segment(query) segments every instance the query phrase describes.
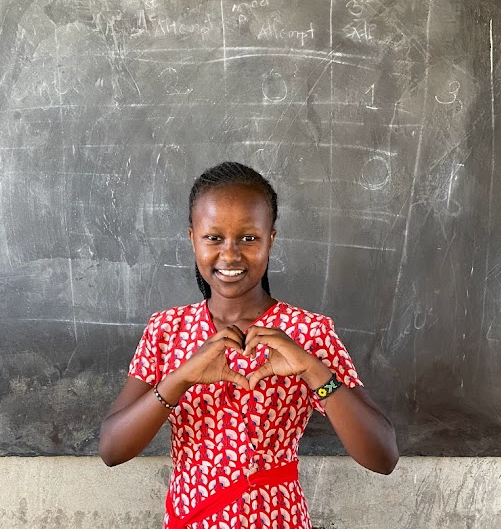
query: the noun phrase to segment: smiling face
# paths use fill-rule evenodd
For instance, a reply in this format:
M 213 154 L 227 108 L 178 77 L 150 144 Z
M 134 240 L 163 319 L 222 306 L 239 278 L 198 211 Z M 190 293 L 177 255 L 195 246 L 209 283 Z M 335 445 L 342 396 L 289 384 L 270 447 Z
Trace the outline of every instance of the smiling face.
M 262 294 L 261 280 L 266 270 L 270 251 L 275 236 L 270 205 L 263 194 L 251 188 L 240 186 L 229 185 L 210 189 L 197 198 L 192 211 L 192 226 L 188 229 L 200 273 L 211 288 L 213 297 L 235 298 Z

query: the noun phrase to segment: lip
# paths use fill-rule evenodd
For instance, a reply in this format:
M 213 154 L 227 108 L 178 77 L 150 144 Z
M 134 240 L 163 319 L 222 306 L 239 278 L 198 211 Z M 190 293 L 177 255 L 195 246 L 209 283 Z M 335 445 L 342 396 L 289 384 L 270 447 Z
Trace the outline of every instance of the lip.
M 218 279 L 224 282 L 235 282 L 241 280 L 246 274 L 246 270 L 241 268 L 218 268 L 220 269 L 215 269 L 215 274 Z M 239 274 L 235 276 L 227 276 L 220 273 L 219 270 L 227 271 L 238 270 L 242 270 L 242 273 Z

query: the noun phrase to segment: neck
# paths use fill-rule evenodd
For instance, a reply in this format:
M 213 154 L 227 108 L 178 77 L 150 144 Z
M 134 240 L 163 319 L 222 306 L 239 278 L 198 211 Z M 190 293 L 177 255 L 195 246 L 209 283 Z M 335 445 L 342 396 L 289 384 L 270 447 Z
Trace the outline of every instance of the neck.
M 207 301 L 209 310 L 213 317 L 228 324 L 247 319 L 253 321 L 259 317 L 275 303 L 275 300 L 264 291 L 260 284 L 259 287 L 238 298 L 225 298 L 213 292 L 211 298 Z

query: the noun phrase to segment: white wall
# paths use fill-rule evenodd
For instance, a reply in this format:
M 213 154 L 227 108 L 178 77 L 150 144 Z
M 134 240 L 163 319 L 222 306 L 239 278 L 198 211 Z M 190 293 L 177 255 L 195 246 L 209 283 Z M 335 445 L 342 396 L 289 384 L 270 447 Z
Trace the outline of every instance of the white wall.
M 330 529 L 501 529 L 501 458 L 402 458 L 391 476 L 380 476 L 366 471 L 346 457 L 302 457 L 300 467 L 300 476 L 309 504 L 314 526 Z M 170 470 L 170 459 L 156 457 L 140 458 L 121 466 L 109 469 L 96 457 L 0 458 L 0 528 L 5 529 L 63 529 L 161 529 L 165 489 Z

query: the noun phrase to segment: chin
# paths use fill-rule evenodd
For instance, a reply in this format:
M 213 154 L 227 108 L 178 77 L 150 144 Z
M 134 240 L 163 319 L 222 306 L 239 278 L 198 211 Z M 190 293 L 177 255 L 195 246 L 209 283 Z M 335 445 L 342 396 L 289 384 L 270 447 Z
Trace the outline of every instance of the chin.
M 211 290 L 213 293 L 217 293 L 219 296 L 230 299 L 236 299 L 246 295 L 256 288 L 258 286 L 260 286 L 260 281 L 258 284 L 251 286 L 243 286 L 243 285 L 236 287 L 230 284 L 226 286 L 221 287 L 221 284 L 213 285 L 215 284 L 210 284 Z

